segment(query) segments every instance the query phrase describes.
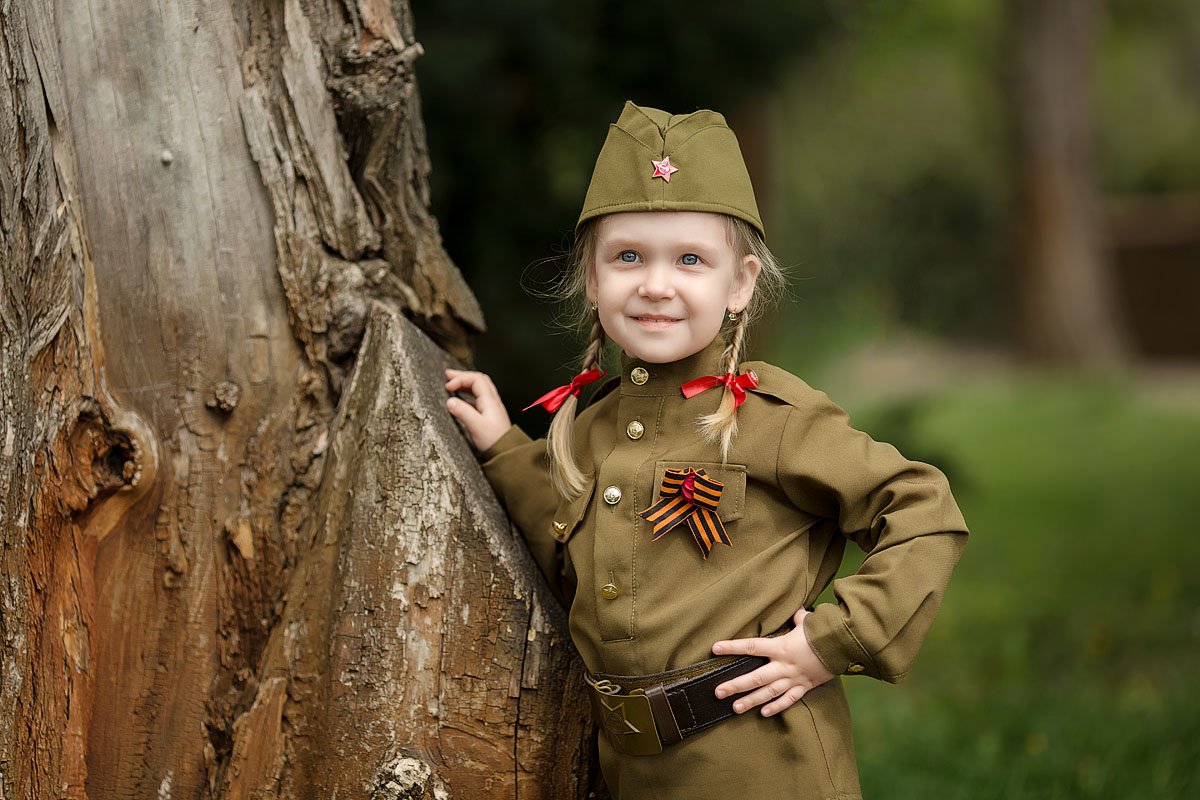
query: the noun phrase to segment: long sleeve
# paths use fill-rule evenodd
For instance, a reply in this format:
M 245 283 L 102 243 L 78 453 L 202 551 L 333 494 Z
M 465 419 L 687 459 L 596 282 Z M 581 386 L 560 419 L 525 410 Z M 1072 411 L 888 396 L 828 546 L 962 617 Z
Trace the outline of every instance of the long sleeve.
M 532 440 L 518 425 L 514 424 L 493 445 L 479 454 L 484 474 L 524 538 L 536 562 L 559 600 L 569 606 L 574 590 L 574 578 L 564 561 L 563 546 L 549 534 L 557 496 L 551 484 L 545 438 Z
M 879 442 L 851 426 L 847 413 L 815 389 L 804 405 L 792 408 L 785 424 L 777 467 L 779 484 L 793 504 L 813 514 L 836 521 L 841 531 L 868 554 L 857 573 L 833 582 L 836 603 L 819 604 L 805 622 L 805 629 L 815 653 L 834 674 L 863 674 L 897 683 L 906 675 L 939 608 L 952 571 L 965 547 L 968 531 L 944 474 L 934 466 L 904 458 L 892 445 Z

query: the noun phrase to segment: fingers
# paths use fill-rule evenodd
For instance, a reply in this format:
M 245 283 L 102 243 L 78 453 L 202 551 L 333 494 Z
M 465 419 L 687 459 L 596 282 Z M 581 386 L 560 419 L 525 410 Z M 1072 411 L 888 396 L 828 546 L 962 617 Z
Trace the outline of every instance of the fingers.
M 793 685 L 783 691 L 781 696 L 764 706 L 761 712 L 764 717 L 772 716 L 785 710 L 801 700 L 807 691 L 803 686 L 797 685 Z
M 482 372 L 446 369 L 445 373 L 447 377 L 445 387 L 448 392 L 464 391 L 472 395 L 475 400 L 474 404 L 462 398 L 451 398 L 446 406 L 453 412 L 461 412 L 468 417 L 473 409 L 484 417 L 503 407 L 499 393 L 489 376 Z
M 499 397 L 498 392 L 489 376 L 482 372 L 461 370 L 445 369 L 446 379 L 445 387 L 449 391 L 468 391 L 477 397 L 489 394 Z
M 486 451 L 512 426 L 498 391 L 490 378 L 486 374 L 474 371 L 445 369 L 445 387 L 447 392 L 462 392 L 469 395 L 471 399 L 459 397 L 449 397 L 446 402 L 447 411 L 466 428 L 473 444 L 478 451 Z
M 777 702 L 786 702 L 785 708 L 795 701 L 787 701 L 783 699 L 789 690 L 793 688 L 792 682 L 786 678 L 780 678 L 738 699 L 733 704 L 734 711 L 739 714 L 762 704 L 781 699 Z
M 719 641 L 713 645 L 713 653 L 720 655 L 738 654 L 762 656 L 771 659 L 769 663 L 751 672 L 720 684 L 715 689 L 716 698 L 724 698 L 738 695 L 733 704 L 733 710 L 739 714 L 762 705 L 762 716 L 770 716 L 780 713 L 799 701 L 813 684 L 805 676 L 805 671 L 799 667 L 789 646 L 794 648 L 793 631 L 787 635 L 773 638 L 761 637 Z
M 715 691 L 718 698 L 724 697 L 749 691 L 764 686 L 779 676 L 778 665 L 773 661 L 751 672 L 733 679 L 717 686 Z M 777 642 L 764 637 L 717 641 L 712 648 L 713 653 L 719 655 L 755 655 L 773 658 L 779 654 Z
M 733 710 L 739 714 L 761 705 L 763 717 L 768 717 L 780 713 L 801 700 L 809 690 L 833 678 L 809 645 L 803 627 L 804 620 L 811 612 L 802 607 L 793 617 L 797 627 L 782 636 L 752 638 L 718 641 L 711 647 L 714 653 L 720 655 L 740 654 L 766 657 L 770 662 L 744 675 L 719 684 L 713 692 L 718 699 L 739 695 L 733 702 Z
M 763 704 L 762 713 L 764 717 L 771 716 L 789 708 L 803 697 L 808 690 L 805 686 L 795 683 L 793 678 L 785 675 L 763 683 L 757 688 L 735 701 L 732 706 L 735 713 L 740 714 Z M 728 693 L 722 695 L 719 687 L 717 697 L 728 696 Z
M 465 423 L 469 423 L 482 417 L 475 405 L 462 398 L 456 397 L 452 397 L 447 400 L 446 407 L 450 414 L 457 419 Z
M 773 662 L 765 665 L 751 672 L 718 685 L 715 690 L 716 698 L 723 698 L 761 688 L 767 686 L 781 677 L 782 671 L 778 665 Z
M 713 653 L 718 655 L 739 654 L 772 657 L 779 652 L 777 640 L 764 637 L 717 641 L 712 648 Z

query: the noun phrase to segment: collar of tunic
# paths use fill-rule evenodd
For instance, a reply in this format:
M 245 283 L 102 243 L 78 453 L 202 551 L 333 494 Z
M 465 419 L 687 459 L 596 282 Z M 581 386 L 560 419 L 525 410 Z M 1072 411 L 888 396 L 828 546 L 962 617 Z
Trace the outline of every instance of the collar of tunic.
M 720 364 L 725 345 L 723 337 L 717 336 L 710 344 L 697 353 L 674 362 L 659 364 L 647 362 L 630 356 L 621 351 L 621 377 L 619 391 L 622 396 L 652 396 L 679 395 L 681 386 L 684 382 L 703 375 L 723 374 Z M 636 383 L 630 376 L 638 367 L 648 372 L 648 379 L 642 384 Z

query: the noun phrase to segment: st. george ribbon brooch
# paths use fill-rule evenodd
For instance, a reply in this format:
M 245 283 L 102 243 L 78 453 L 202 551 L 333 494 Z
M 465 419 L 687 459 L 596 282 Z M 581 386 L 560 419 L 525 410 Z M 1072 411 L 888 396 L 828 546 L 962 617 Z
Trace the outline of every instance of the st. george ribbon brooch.
M 707 476 L 703 469 L 667 469 L 660 488 L 660 500 L 645 510 L 637 513 L 653 525 L 652 540 L 656 540 L 685 520 L 705 560 L 713 546 L 717 542 L 732 546 L 725 529 L 716 512 L 724 484 Z
M 670 183 L 671 175 L 680 169 L 670 164 L 670 156 L 665 156 L 661 161 L 651 160 L 654 167 L 654 171 L 651 177 L 652 181 L 655 178 L 662 178 L 665 182 Z

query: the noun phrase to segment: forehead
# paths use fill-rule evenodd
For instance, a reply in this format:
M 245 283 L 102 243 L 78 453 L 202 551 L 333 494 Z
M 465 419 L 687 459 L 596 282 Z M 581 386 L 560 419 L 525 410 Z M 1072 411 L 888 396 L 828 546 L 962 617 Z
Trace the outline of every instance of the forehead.
M 678 243 L 691 243 L 713 247 L 728 247 L 727 234 L 727 223 L 723 215 L 715 213 L 690 211 L 639 211 L 610 214 L 600 219 L 597 230 L 597 237 L 602 245 L 611 242 L 651 242 L 663 244 Z

